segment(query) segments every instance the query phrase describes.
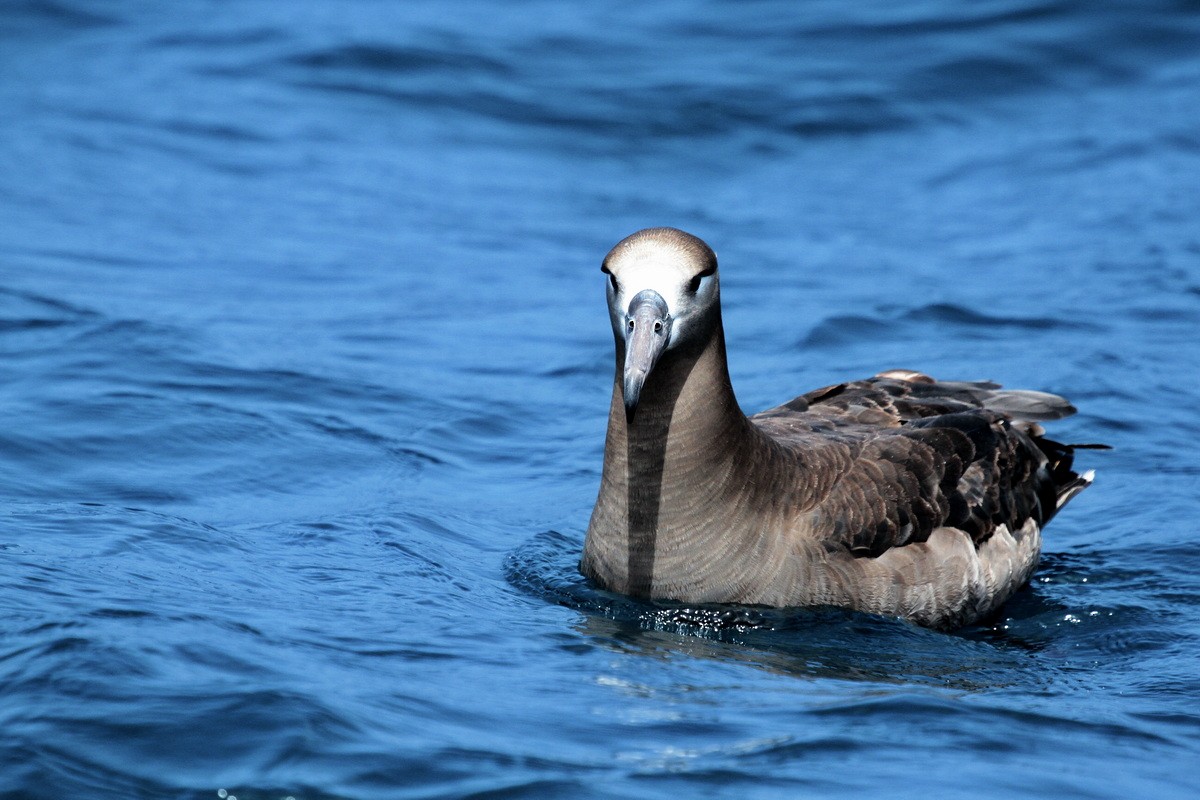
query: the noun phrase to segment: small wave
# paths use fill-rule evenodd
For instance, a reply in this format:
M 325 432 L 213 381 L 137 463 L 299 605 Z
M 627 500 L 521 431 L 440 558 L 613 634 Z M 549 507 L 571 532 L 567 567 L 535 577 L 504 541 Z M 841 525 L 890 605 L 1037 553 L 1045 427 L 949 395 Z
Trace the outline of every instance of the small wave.
M 172 33 L 153 38 L 147 43 L 152 46 L 171 48 L 233 48 L 281 42 L 287 38 L 281 30 L 269 27 L 250 28 L 216 31 L 190 30 L 184 33 Z
M 505 62 L 480 55 L 467 49 L 422 47 L 418 46 L 404 47 L 387 44 L 356 43 L 343 46 L 314 50 L 285 57 L 286 62 L 300 67 L 326 71 L 355 71 L 389 73 L 406 73 L 420 71 L 470 72 L 506 76 L 512 73 L 512 67 Z
M 902 724 L 911 719 L 934 720 L 958 720 L 954 725 L 979 731 L 994 730 L 1002 732 L 995 741 L 977 740 L 971 744 L 984 752 L 994 752 L 993 747 L 1010 743 L 1021 730 L 1044 735 L 1047 730 L 1072 740 L 1094 736 L 1101 739 L 1131 739 L 1146 744 L 1168 742 L 1163 737 L 1135 726 L 1102 719 L 1081 720 L 1064 715 L 984 703 L 964 703 L 945 697 L 911 693 L 874 698 L 809 711 L 813 716 L 843 719 L 858 719 L 861 724 L 876 723 L 886 728 L 891 722 Z
M 881 319 L 857 315 L 836 315 L 820 322 L 810 331 L 800 344 L 804 347 L 824 347 L 857 342 L 883 337 L 893 330 L 893 326 Z
M 673 85 L 615 90 L 586 87 L 530 91 L 518 85 L 466 88 L 443 86 L 430 87 L 324 77 L 295 79 L 292 84 L 301 89 L 372 97 L 410 109 L 441 110 L 484 117 L 516 125 L 556 129 L 593 138 L 686 139 L 723 135 L 746 129 L 769 133 L 810 137 L 857 134 L 900 129 L 913 121 L 886 98 L 855 93 L 813 97 L 790 97 L 771 87 L 750 87 L 737 91 Z
M 1053 75 L 1041 65 L 1014 58 L 992 57 L 967 57 L 949 60 L 917 71 L 906 79 L 908 93 L 914 97 L 942 102 L 955 99 L 974 100 L 982 96 L 1012 94 L 1048 88 L 1054 85 Z
M 266 136 L 245 126 L 231 123 L 214 123 L 180 119 L 164 122 L 161 127 L 170 133 L 182 136 L 212 139 L 222 142 L 236 144 L 267 144 L 277 141 L 274 137 Z
M 26 358 L 53 351 L 74 335 L 101 318 L 97 312 L 55 298 L 0 287 L 0 353 L 9 353 Z
M 18 306 L 23 305 L 36 309 L 41 313 L 52 313 L 60 315 L 65 318 L 79 319 L 86 318 L 95 318 L 99 316 L 98 312 L 63 300 L 31 292 L 0 286 L 0 300 L 8 298 L 7 302 Z
M 960 305 L 945 303 L 934 303 L 897 312 L 886 313 L 882 312 L 875 316 L 855 315 L 839 315 L 828 318 L 817 324 L 801 342 L 802 346 L 822 347 L 862 342 L 867 340 L 908 336 L 930 327 L 953 329 L 957 335 L 974 338 L 991 338 L 995 330 L 1014 329 L 1041 332 L 1068 330 L 1094 332 L 1104 330 L 1101 326 L 1086 322 L 1054 317 L 1031 317 L 991 315 Z
M 1073 322 L 1053 317 L 1029 317 L 989 315 L 964 306 L 945 303 L 935 303 L 905 312 L 901 318 L 918 322 L 927 322 L 947 323 L 964 326 L 1009 327 L 1030 330 L 1055 330 L 1064 329 L 1094 331 L 1102 330 L 1099 326 L 1081 322 Z
M 5 4 L 3 15 L 0 19 L 0 31 L 10 30 L 21 31 L 22 27 L 50 27 L 77 29 L 90 29 L 114 25 L 120 22 L 119 18 L 79 8 L 77 4 L 55 0 L 9 0 Z
M 275 73 L 292 86 L 312 91 L 371 97 L 414 110 L 441 111 L 573 134 L 573 142 L 662 141 L 752 133 L 759 147 L 769 138 L 856 136 L 991 113 L 984 105 L 991 99 L 1125 81 L 1196 46 L 1200 36 L 1169 8 L 1141 14 L 1108 7 L 1101 15 L 1081 3 L 1003 3 L 986 9 L 933 7 L 929 9 L 847 15 L 840 9 L 766 25 L 747 17 L 736 22 L 666 9 L 650 15 L 654 22 L 688 31 L 683 41 L 644 40 L 634 35 L 613 47 L 612 31 L 504 29 L 504 35 L 483 33 L 466 41 L 455 31 L 408 32 L 405 42 L 369 36 L 275 55 L 241 67 L 243 74 Z M 740 56 L 741 44 L 749 38 L 762 42 L 753 62 Z M 804 56 L 819 51 L 824 61 Z

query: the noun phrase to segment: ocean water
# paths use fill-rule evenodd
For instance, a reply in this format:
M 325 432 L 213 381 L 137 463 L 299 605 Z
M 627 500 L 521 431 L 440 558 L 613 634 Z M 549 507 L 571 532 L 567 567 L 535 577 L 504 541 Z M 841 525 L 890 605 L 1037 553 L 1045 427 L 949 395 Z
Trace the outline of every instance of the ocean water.
M 0 7 L 0 789 L 2 798 L 616 798 L 937 797 L 1184 798 L 1200 796 L 1200 446 L 1200 5 L 1193 0 L 909 2 L 377 2 L 6 0 Z M 743 409 L 756 411 L 818 386 L 895 367 L 1064 393 L 1081 411 L 1051 428 L 1059 439 L 1114 445 L 1079 457 L 1098 481 L 1049 526 L 1041 569 L 994 621 L 950 635 L 838 610 L 682 609 L 638 603 L 591 589 L 574 571 L 598 481 L 613 360 L 599 259 L 622 236 L 647 225 L 676 225 L 708 239 L 721 258 L 731 372 Z

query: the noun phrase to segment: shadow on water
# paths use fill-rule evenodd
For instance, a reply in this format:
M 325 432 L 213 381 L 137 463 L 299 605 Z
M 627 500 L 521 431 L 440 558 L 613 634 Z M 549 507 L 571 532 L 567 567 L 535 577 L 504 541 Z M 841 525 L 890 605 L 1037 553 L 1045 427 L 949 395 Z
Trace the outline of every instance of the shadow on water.
M 535 597 L 579 611 L 585 615 L 577 630 L 617 651 L 658 658 L 682 655 L 747 664 L 776 673 L 804 677 L 939 686 L 975 691 L 1043 681 L 1030 670 L 1038 646 L 1006 632 L 1004 623 L 977 626 L 952 635 L 925 629 L 902 621 L 834 608 L 774 608 L 755 606 L 697 605 L 658 601 L 642 601 L 597 589 L 578 573 L 577 564 L 581 543 L 553 530 L 534 536 L 505 560 L 506 577 L 513 586 Z

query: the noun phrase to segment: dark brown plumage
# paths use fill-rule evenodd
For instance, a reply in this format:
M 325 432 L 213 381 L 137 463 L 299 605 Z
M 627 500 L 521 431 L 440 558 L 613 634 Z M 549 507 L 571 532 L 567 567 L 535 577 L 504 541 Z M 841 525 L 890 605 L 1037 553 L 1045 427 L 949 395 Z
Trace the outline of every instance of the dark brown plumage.
M 618 358 L 601 487 L 589 527 L 580 569 L 604 587 L 638 596 L 693 602 L 759 603 L 778 606 L 830 604 L 901 617 L 942 629 L 971 622 L 994 610 L 1030 577 L 1040 553 L 1041 529 L 1067 501 L 1091 482 L 1072 470 L 1072 448 L 1046 439 L 1038 422 L 1060 418 L 1075 411 L 1063 398 L 1039 392 L 1007 391 L 992 383 L 940 382 L 917 372 L 898 370 L 813 391 L 747 419 L 738 408 L 728 377 L 714 255 L 703 242 L 675 229 L 649 229 L 621 241 L 604 261 Z

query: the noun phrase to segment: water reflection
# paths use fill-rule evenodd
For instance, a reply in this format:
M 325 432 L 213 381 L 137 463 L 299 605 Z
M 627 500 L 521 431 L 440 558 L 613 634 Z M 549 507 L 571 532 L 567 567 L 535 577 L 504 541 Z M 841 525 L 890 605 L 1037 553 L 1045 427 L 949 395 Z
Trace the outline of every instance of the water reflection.
M 971 629 L 958 636 L 925 629 L 902 621 L 833 608 L 798 609 L 728 606 L 701 606 L 664 602 L 644 602 L 593 588 L 576 570 L 580 543 L 560 533 L 547 530 L 516 550 L 506 561 L 506 574 L 511 584 L 541 599 L 581 611 L 584 616 L 575 627 L 581 634 L 616 651 L 661 659 L 685 656 L 743 663 L 776 673 L 802 677 L 950 687 L 970 691 L 983 691 L 1039 680 L 1031 654 L 1037 647 L 1006 633 L 1001 625 Z

